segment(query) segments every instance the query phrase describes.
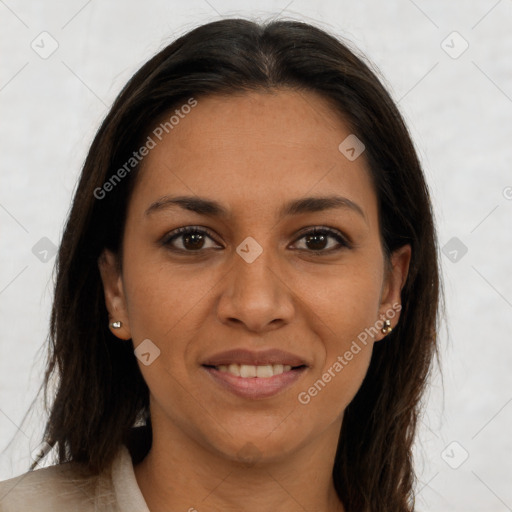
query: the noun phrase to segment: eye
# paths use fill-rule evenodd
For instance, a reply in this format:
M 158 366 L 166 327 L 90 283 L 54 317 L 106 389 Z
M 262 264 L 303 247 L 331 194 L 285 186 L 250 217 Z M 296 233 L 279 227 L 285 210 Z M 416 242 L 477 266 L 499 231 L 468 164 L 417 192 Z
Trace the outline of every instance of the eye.
M 179 228 L 165 236 L 161 244 L 179 252 L 200 252 L 204 249 L 220 248 L 208 230 L 193 226 L 189 226 Z M 305 247 L 298 250 L 304 250 L 314 253 L 329 253 L 344 248 L 351 248 L 350 244 L 346 238 L 339 232 L 330 228 L 316 227 L 304 233 L 297 239 L 295 243 L 304 239 Z M 216 243 L 209 247 L 206 245 L 208 240 Z M 336 242 L 334 245 L 329 243 L 329 239 Z M 181 247 L 175 244 L 176 240 L 180 242 Z
M 212 247 L 205 247 L 205 243 L 208 239 L 214 242 L 215 241 L 208 231 L 194 226 L 188 226 L 179 228 L 165 236 L 162 242 L 163 245 L 168 246 L 173 250 L 187 252 L 198 252 L 203 249 L 214 248 Z M 181 247 L 176 247 L 174 243 L 177 239 L 181 242 Z
M 317 227 L 303 234 L 297 241 L 304 240 L 308 252 L 318 253 L 320 252 L 329 253 L 344 248 L 351 248 L 350 244 L 346 238 L 339 232 L 329 228 Z M 329 247 L 329 239 L 337 241 L 333 248 L 332 243 Z

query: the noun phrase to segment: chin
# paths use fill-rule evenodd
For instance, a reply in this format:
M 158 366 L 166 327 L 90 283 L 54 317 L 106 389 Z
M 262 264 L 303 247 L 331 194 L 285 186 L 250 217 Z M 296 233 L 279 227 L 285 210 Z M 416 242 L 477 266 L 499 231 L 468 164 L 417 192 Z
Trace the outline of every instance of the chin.
M 289 454 L 298 449 L 307 439 L 300 440 L 296 434 L 276 429 L 276 424 L 272 428 L 248 429 L 241 428 L 234 437 L 226 437 L 222 443 L 215 443 L 214 449 L 225 458 L 248 465 L 255 465 L 259 463 L 269 463 L 276 462 L 284 458 Z

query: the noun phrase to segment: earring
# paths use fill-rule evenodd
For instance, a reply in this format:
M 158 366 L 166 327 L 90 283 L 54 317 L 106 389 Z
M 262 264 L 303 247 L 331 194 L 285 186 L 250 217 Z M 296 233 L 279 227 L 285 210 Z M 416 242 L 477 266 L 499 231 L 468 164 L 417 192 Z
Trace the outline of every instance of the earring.
M 120 329 L 122 326 L 122 322 L 120 321 L 115 321 L 109 324 L 112 329 Z
M 392 332 L 393 329 L 392 329 L 390 320 L 388 319 L 387 318 L 384 322 L 384 326 L 382 327 L 381 332 L 386 335 Z

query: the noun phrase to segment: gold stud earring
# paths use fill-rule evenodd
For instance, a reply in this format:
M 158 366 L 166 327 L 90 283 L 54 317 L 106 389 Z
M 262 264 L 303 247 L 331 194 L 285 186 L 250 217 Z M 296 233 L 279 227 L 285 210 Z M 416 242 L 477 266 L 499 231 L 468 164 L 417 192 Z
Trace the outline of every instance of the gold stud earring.
M 109 324 L 112 329 L 120 329 L 122 326 L 122 322 L 120 321 L 115 321 Z
M 384 326 L 382 327 L 381 332 L 385 335 L 386 335 L 392 332 L 393 329 L 392 329 L 390 320 L 388 319 L 387 318 L 384 322 Z

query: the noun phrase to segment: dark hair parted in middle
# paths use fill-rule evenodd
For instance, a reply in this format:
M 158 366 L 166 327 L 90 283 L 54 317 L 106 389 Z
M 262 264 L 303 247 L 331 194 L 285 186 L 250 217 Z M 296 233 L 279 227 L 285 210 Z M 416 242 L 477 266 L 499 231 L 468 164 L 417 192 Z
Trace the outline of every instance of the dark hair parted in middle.
M 315 92 L 327 100 L 366 147 L 365 154 L 378 200 L 381 237 L 386 257 L 397 248 L 410 243 L 413 252 L 408 277 L 402 292 L 401 320 L 385 342 L 375 345 L 368 373 L 359 391 L 345 411 L 333 473 L 336 489 L 347 510 L 412 511 L 414 481 L 412 446 L 423 392 L 436 349 L 435 337 L 440 289 L 436 238 L 430 200 L 421 166 L 407 130 L 395 104 L 368 65 L 337 38 L 309 24 L 293 21 L 272 21 L 264 25 L 241 19 L 227 19 L 199 26 L 163 49 L 137 72 L 120 93 L 98 131 L 85 162 L 58 255 L 54 305 L 52 311 L 48 368 L 45 377 L 45 401 L 53 373 L 60 377 L 43 439 L 58 449 L 58 462 L 79 461 L 98 472 L 107 466 L 138 423 L 147 421 L 150 438 L 149 394 L 130 344 L 121 344 L 107 328 L 108 318 L 97 261 L 104 248 L 120 252 L 127 206 L 137 176 L 136 166 L 113 183 L 105 195 L 105 186 L 141 146 L 163 117 L 191 99 L 200 102 L 202 97 L 284 89 Z

